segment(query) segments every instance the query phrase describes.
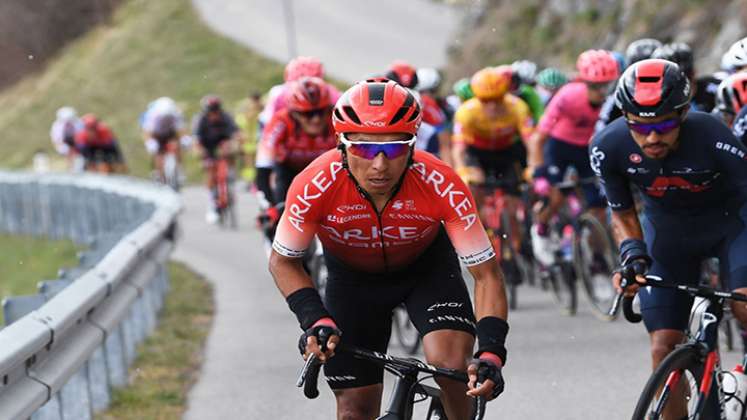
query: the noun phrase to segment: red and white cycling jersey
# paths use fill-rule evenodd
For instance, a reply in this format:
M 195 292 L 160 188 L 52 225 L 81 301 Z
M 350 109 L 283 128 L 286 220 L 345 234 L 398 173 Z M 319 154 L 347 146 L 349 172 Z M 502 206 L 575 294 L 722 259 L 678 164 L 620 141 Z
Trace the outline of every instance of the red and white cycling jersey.
M 302 257 L 316 233 L 324 246 L 324 250 L 353 268 L 369 272 L 381 272 L 401 269 L 416 259 L 434 240 L 442 223 L 462 263 L 469 266 L 485 262 L 496 255 L 480 221 L 474 201 L 469 190 L 450 167 L 426 152 L 415 151 L 413 164 L 408 168 L 400 187 L 381 212 L 377 213 L 372 203 L 358 190 L 357 186 L 342 165 L 341 152 L 332 150 L 319 157 L 294 179 L 287 196 L 284 212 L 279 224 L 273 245 L 275 252 L 288 257 Z
M 314 136 L 308 135 L 291 116 L 289 109 L 283 109 L 274 115 L 264 130 L 262 136 L 262 142 L 269 151 L 274 162 L 283 164 L 295 170 L 300 171 L 325 152 L 336 147 L 337 141 L 332 123 L 331 114 L 327 118 L 327 126 L 321 134 Z

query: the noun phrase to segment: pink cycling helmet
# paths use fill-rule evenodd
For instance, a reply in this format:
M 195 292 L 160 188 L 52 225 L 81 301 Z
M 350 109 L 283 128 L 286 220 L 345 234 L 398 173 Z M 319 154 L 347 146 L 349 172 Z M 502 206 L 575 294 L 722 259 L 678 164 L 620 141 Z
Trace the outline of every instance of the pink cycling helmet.
M 576 65 L 579 72 L 579 78 L 585 82 L 598 83 L 610 82 L 616 80 L 619 76 L 619 67 L 613 55 L 609 51 L 603 50 L 588 50 L 579 55 Z
M 304 56 L 300 56 L 293 59 L 286 65 L 284 73 L 284 80 L 287 82 L 297 80 L 302 77 L 314 77 L 323 78 L 324 74 L 323 65 L 319 59 L 315 57 Z

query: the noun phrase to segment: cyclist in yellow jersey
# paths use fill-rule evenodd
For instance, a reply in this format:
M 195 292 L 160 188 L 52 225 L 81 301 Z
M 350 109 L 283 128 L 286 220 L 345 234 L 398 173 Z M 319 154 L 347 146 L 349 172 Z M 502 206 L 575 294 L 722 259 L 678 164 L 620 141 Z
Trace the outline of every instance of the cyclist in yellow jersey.
M 453 157 L 457 173 L 470 185 L 479 209 L 483 199 L 483 190 L 475 187 L 484 184 L 489 175 L 493 175 L 501 184 L 501 188 L 506 194 L 506 203 L 510 216 L 511 245 L 518 252 L 521 243 L 520 230 L 515 217 L 519 193 L 521 145 L 520 140 L 526 141 L 534 131 L 534 124 L 528 107 L 521 99 L 508 93 L 513 72 L 510 66 L 487 67 L 475 73 L 470 82 L 475 97 L 463 103 L 457 110 L 454 118 Z

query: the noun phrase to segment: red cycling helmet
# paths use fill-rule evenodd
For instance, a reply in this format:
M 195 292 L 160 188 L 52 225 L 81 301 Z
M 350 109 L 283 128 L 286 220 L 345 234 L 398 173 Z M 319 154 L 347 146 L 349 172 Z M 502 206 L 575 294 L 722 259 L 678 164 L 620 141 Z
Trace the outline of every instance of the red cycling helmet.
M 747 105 L 747 72 L 739 72 L 730 76 L 720 83 L 717 90 L 717 99 L 716 97 L 717 108 L 723 112 L 735 115 L 739 113 L 742 108 Z
M 299 56 L 288 62 L 285 68 L 284 75 L 284 80 L 287 82 L 297 80 L 302 77 L 315 77 L 322 78 L 324 75 L 323 65 L 319 59 L 315 57 L 303 56 Z
M 398 60 L 392 63 L 386 74 L 387 78 L 394 81 L 407 88 L 412 89 L 417 85 L 418 81 L 416 68 L 406 62 Z
M 86 129 L 96 129 L 98 125 L 98 119 L 96 115 L 92 113 L 89 113 L 82 116 L 81 120 L 83 124 Z
M 684 109 L 690 103 L 690 86 L 688 77 L 682 72 L 677 64 L 666 60 L 658 59 L 646 59 L 636 63 L 626 69 L 617 85 L 615 92 L 615 99 L 617 107 L 623 111 L 637 116 L 654 118 Z
M 379 78 L 359 82 L 347 90 L 340 98 L 334 108 L 333 117 L 334 128 L 337 133 L 404 133 L 415 135 L 421 122 L 421 110 L 418 102 L 409 90 L 390 80 Z
M 321 109 L 331 106 L 330 90 L 326 83 L 321 79 L 316 77 L 303 77 L 291 83 L 287 91 L 287 106 L 290 111 L 294 111 L 303 112 Z
M 579 55 L 576 65 L 579 72 L 580 79 L 586 82 L 597 83 L 611 82 L 617 79 L 619 75 L 619 67 L 617 61 L 609 51 L 601 50 L 588 50 Z

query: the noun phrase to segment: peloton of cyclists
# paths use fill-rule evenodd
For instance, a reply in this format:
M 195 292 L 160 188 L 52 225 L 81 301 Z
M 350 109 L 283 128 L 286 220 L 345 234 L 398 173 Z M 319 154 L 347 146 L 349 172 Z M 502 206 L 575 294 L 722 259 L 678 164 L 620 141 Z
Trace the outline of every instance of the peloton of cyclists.
M 553 264 L 556 245 L 549 236 L 549 223 L 564 201 L 563 193 L 554 186 L 563 181 L 566 171 L 570 167 L 574 167 L 581 179 L 593 178 L 594 174 L 590 169 L 587 148 L 599 116 L 600 109 L 614 81 L 618 78 L 619 70 L 617 62 L 610 52 L 602 50 L 588 50 L 579 55 L 577 65 L 579 81 L 566 84 L 557 93 L 550 102 L 530 142 L 529 170 L 536 177 L 546 178 L 550 182 L 551 188 L 548 204 L 537 213 L 531 231 L 534 256 L 544 267 Z M 603 196 L 595 183 L 583 183 L 581 187 L 583 191 L 586 205 L 601 222 L 605 220 Z

